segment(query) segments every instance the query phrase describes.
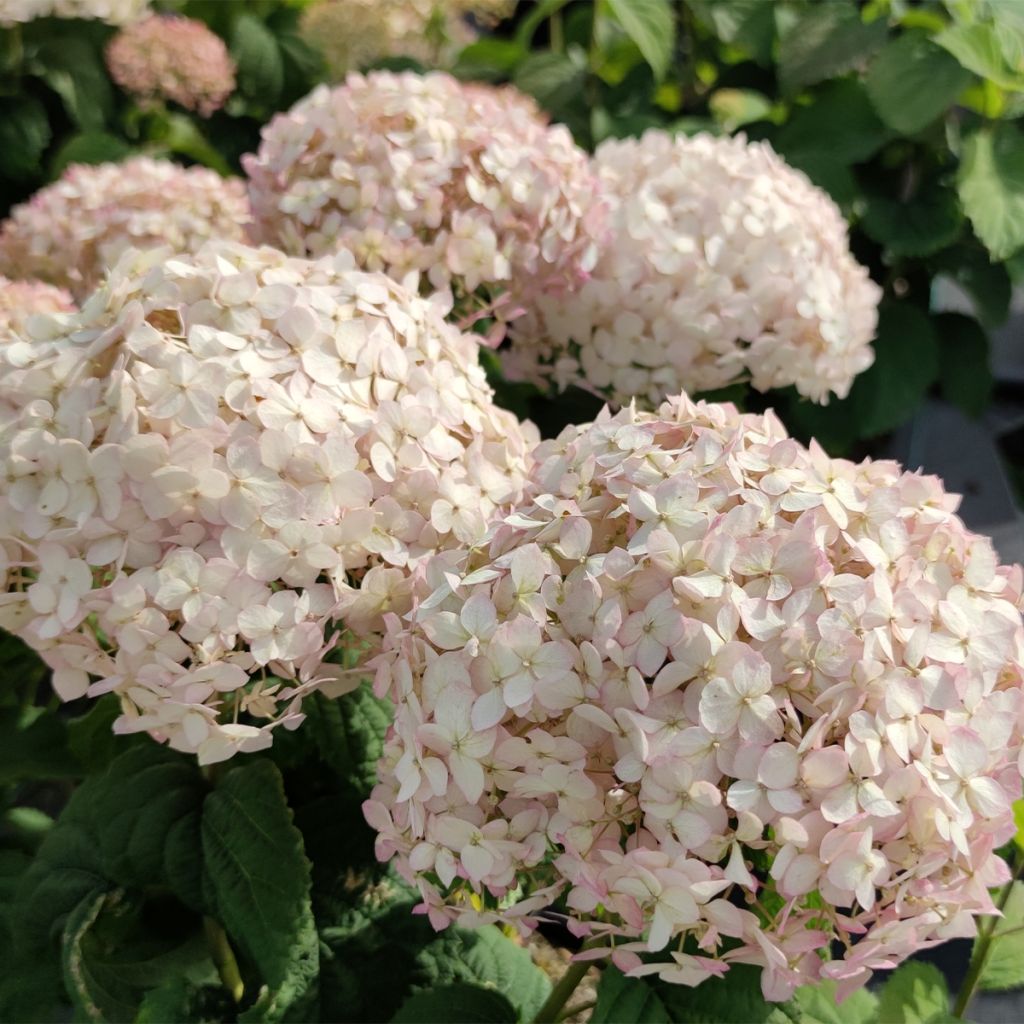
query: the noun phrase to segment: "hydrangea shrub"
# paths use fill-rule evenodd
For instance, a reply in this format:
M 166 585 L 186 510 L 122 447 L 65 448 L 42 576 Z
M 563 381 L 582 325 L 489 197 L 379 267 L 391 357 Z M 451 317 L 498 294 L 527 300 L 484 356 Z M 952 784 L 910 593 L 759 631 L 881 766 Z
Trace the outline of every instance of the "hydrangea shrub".
M 6 482 L 0 502 L 6 594 L 0 600 L 0 620 L 42 654 L 63 700 L 115 692 L 122 705 L 115 732 L 145 731 L 206 763 L 270 745 L 273 728 L 299 724 L 302 697 L 323 682 L 339 683 L 339 667 L 322 664 L 338 641 L 339 600 L 349 602 L 348 624 L 363 632 L 379 624 L 381 610 L 407 607 L 410 568 L 440 547 L 472 545 L 484 535 L 490 513 L 516 501 L 522 489 L 529 432 L 492 403 L 472 340 L 444 322 L 441 310 L 379 275 L 356 272 L 344 255 L 315 263 L 221 241 L 193 256 L 129 253 L 78 314 L 30 320 L 25 336 L 0 348 L 2 420 L 0 447 Z
M 636 397 L 650 406 L 679 391 L 711 391 L 747 378 L 758 391 L 794 385 L 801 394 L 824 403 L 832 393 L 845 398 L 856 375 L 871 365 L 880 289 L 850 254 L 846 223 L 834 202 L 762 143 L 747 143 L 743 137 L 682 136 L 651 129 L 639 139 L 609 140 L 597 147 L 594 171 L 612 207 L 612 232 L 589 279 L 576 289 L 539 297 L 512 330 L 512 347 L 504 364 L 510 376 L 562 388 L 571 383 L 594 389 L 621 406 Z
M 59 180 L 36 193 L 29 201 L 16 207 L 0 227 L 0 272 L 15 277 L 33 277 L 69 289 L 79 300 L 88 296 L 125 250 L 168 246 L 183 254 L 194 252 L 210 240 L 244 242 L 249 215 L 244 185 L 239 179 L 223 179 L 215 172 L 202 167 L 185 168 L 169 161 L 137 157 L 120 164 L 72 165 Z
M 352 251 L 359 265 L 400 279 L 415 272 L 427 290 L 451 289 L 469 313 L 476 311 L 470 299 L 479 292 L 499 316 L 509 318 L 542 293 L 567 289 L 585 278 L 596 258 L 606 214 L 586 157 L 563 126 L 549 126 L 532 100 L 515 90 L 459 82 L 447 74 L 376 73 L 350 75 L 340 88 L 320 88 L 265 128 L 259 153 L 245 160 L 257 238 L 295 253 L 316 256 L 342 248 Z
M 532 924 L 554 902 L 628 974 L 694 986 L 744 963 L 760 966 L 765 998 L 786 1001 L 800 985 L 830 978 L 843 997 L 922 947 L 976 932 L 975 916 L 995 912 L 988 890 L 1011 877 L 996 851 L 1016 833 L 1011 804 L 1022 795 L 1022 569 L 999 566 L 989 540 L 966 531 L 940 481 L 884 462 L 834 460 L 789 438 L 774 415 L 740 415 L 732 405 L 694 404 L 683 396 L 647 414 L 628 407 L 538 446 L 525 503 L 498 525 L 487 548 L 438 556 L 418 580 L 414 615 L 391 614 L 374 685 L 397 709 L 366 816 L 378 832 L 377 849 L 418 891 L 435 928 L 457 921 Z

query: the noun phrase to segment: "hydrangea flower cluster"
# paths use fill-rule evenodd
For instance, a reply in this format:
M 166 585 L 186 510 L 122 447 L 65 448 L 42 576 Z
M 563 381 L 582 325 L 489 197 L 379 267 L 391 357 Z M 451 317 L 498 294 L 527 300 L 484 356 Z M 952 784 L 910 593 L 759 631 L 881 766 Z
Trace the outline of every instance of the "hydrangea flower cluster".
M 703 134 L 688 138 L 650 129 L 641 139 L 608 140 L 599 146 L 592 163 L 612 206 L 612 234 L 590 279 L 572 293 L 540 296 L 515 326 L 507 367 L 510 376 L 560 388 L 579 383 L 624 406 L 635 397 L 649 407 L 682 389 L 692 393 L 718 388 L 747 377 L 758 390 L 794 384 L 800 393 L 823 404 L 832 392 L 844 398 L 855 376 L 871 364 L 880 290 L 850 255 L 846 224 L 832 199 L 778 157 L 766 143 L 748 143 L 742 136 L 718 138 Z
M 0 0 L 0 24 L 25 23 L 44 17 L 91 19 L 100 20 L 113 25 L 127 24 L 143 16 L 149 7 L 149 0 Z
M 12 277 L 34 277 L 68 289 L 80 300 L 86 298 L 127 248 L 146 248 L 167 245 L 181 253 L 194 252 L 209 240 L 244 241 L 249 214 L 244 184 L 238 179 L 224 179 L 215 172 L 201 167 L 185 168 L 168 161 L 139 157 L 120 163 L 70 166 L 58 181 L 40 190 L 27 202 L 16 207 L 0 229 L 0 272 Z
M 71 296 L 66 290 L 39 281 L 12 281 L 0 276 L 0 344 L 23 336 L 28 318 L 36 314 L 70 312 L 74 310 L 75 306 Z
M 323 660 L 338 640 L 333 631 L 340 596 L 350 608 L 346 626 L 359 632 L 379 626 L 382 609 L 407 609 L 410 567 L 440 547 L 477 543 L 490 514 L 520 498 L 532 436 L 493 403 L 471 339 L 444 322 L 444 311 L 381 275 L 356 272 L 347 254 L 313 263 L 269 250 L 215 242 L 193 257 L 130 251 L 79 313 L 29 322 L 29 338 L 0 347 L 0 538 L 6 594 L 0 600 L 0 624 L 24 638 L 52 668 L 55 688 L 64 700 L 117 692 L 123 708 L 115 732 L 146 731 L 207 763 L 270 745 L 273 727 L 298 725 L 302 697 L 325 682 L 341 693 L 358 682 Z
M 460 48 L 472 42 L 476 34 L 468 20 L 485 25 L 494 24 L 511 13 L 516 0 L 320 0 L 304 9 L 300 22 L 300 30 L 304 39 L 323 54 L 330 75 L 335 80 L 385 58 L 406 57 L 432 67 L 448 64 Z
M 790 440 L 774 415 L 739 415 L 731 405 L 695 404 L 685 398 L 670 399 L 655 414 L 624 409 L 538 446 L 527 500 L 495 530 L 488 549 L 437 556 L 416 586 L 414 614 L 389 616 L 384 652 L 377 658 L 376 689 L 393 697 L 397 710 L 366 816 L 378 832 L 378 853 L 420 888 L 424 909 L 439 929 L 456 919 L 529 921 L 559 897 L 579 933 L 605 942 L 622 969 L 692 986 L 741 962 L 761 965 L 765 997 L 785 1000 L 797 985 L 828 977 L 846 994 L 923 946 L 975 933 L 974 915 L 994 912 L 987 888 L 1008 880 L 1009 870 L 993 851 L 1015 833 L 1011 802 L 1022 794 L 1022 569 L 998 566 L 990 541 L 967 532 L 938 479 L 904 472 L 892 461 L 852 464 Z M 837 942 L 843 953 L 829 961 L 819 955 Z
M 152 15 L 121 30 L 109 43 L 106 50 L 106 62 L 113 80 L 127 92 L 145 101 L 169 100 L 206 118 L 220 108 L 235 89 L 235 65 L 223 40 L 203 23 L 194 19 L 165 15 Z
M 431 289 L 452 288 L 459 300 L 480 290 L 486 297 L 506 296 L 498 315 L 512 316 L 517 303 L 580 283 L 594 262 L 604 220 L 604 206 L 594 201 L 595 183 L 586 158 L 564 126 L 547 126 L 533 101 L 512 89 L 461 83 L 447 74 L 351 74 L 343 87 L 318 89 L 265 127 L 259 153 L 246 159 L 257 238 L 293 253 L 318 255 L 343 247 L 352 250 L 360 266 L 402 279 L 411 272 L 422 274 Z

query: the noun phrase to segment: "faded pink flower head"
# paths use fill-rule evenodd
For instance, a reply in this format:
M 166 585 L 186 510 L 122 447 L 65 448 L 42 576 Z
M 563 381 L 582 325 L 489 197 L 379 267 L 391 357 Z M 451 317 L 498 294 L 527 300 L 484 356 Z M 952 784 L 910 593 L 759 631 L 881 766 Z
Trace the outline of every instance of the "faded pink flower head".
M 36 314 L 72 312 L 76 308 L 71 296 L 66 290 L 38 281 L 12 281 L 0 276 L 0 345 L 23 336 L 28 318 Z
M 86 298 L 126 249 L 168 246 L 179 252 L 193 252 L 210 239 L 243 241 L 250 214 L 243 184 L 239 179 L 225 179 L 210 169 L 198 167 L 185 168 L 168 161 L 137 157 L 120 164 L 71 165 L 58 181 L 40 190 L 27 202 L 16 207 L 0 228 L 0 274 L 35 277 L 69 289 L 80 300 Z
M 223 40 L 201 21 L 170 15 L 155 14 L 122 29 L 107 45 L 106 60 L 112 79 L 127 92 L 144 101 L 169 100 L 206 118 L 220 108 L 236 88 L 235 65 Z
M 344 247 L 353 252 L 359 265 L 401 279 L 411 272 L 421 274 L 427 290 L 451 288 L 464 313 L 474 313 L 473 298 L 497 304 L 497 315 L 508 318 L 519 312 L 519 303 L 579 284 L 593 264 L 604 223 L 604 205 L 595 200 L 596 184 L 585 157 L 564 126 L 548 126 L 533 101 L 511 88 L 462 83 L 449 75 L 377 72 L 368 75 L 352 74 L 341 88 L 321 87 L 265 127 L 259 154 L 242 159 L 249 178 L 257 238 L 295 253 L 318 255 Z
M 975 916 L 995 912 L 988 890 L 1010 876 L 996 850 L 1015 834 L 1011 803 L 1022 795 L 1022 569 L 999 566 L 990 542 L 966 530 L 938 479 L 904 472 L 893 462 L 848 463 L 789 439 L 775 415 L 740 415 L 733 406 L 698 403 L 672 398 L 651 415 L 628 408 L 538 445 L 525 502 L 493 528 L 489 545 L 439 554 L 415 580 L 412 612 L 388 614 L 383 653 L 376 658 L 376 691 L 393 699 L 397 711 L 365 815 L 378 832 L 377 852 L 419 889 L 434 927 L 498 920 L 528 928 L 551 902 L 570 916 L 575 934 L 603 938 L 621 969 L 693 986 L 739 962 L 760 965 L 765 997 L 785 1000 L 797 986 L 828 976 L 846 994 L 923 946 L 975 933 Z M 817 953 L 838 941 L 847 952 L 827 961 Z M 644 965 L 639 954 L 664 951 L 671 956 Z
M 744 138 L 688 137 L 651 129 L 639 139 L 609 140 L 599 146 L 592 163 L 612 208 L 612 233 L 590 278 L 574 291 L 539 296 L 515 325 L 505 367 L 512 378 L 533 380 L 542 386 L 580 384 L 623 406 L 635 397 L 646 407 L 654 407 L 669 394 L 712 390 L 748 378 L 757 390 L 794 385 L 801 394 L 824 404 L 832 393 L 844 398 L 856 375 L 871 365 L 880 290 L 850 255 L 846 223 L 830 197 L 776 155 L 767 143 L 748 143 Z
M 445 322 L 444 310 L 381 275 L 356 272 L 347 253 L 315 263 L 237 244 L 213 243 L 193 256 L 129 251 L 79 313 L 30 319 L 26 337 L 0 347 L 0 457 L 6 483 L 0 494 L 0 565 L 7 579 L 0 621 L 41 653 L 64 700 L 115 692 L 122 703 L 117 732 L 145 731 L 206 763 L 270 745 L 273 728 L 298 726 L 303 696 L 322 685 L 341 693 L 359 681 L 326 660 L 344 627 L 357 645 L 382 623 L 382 613 L 410 610 L 410 575 L 426 556 L 453 545 L 469 548 L 482 540 L 488 519 L 521 497 L 531 432 L 493 404 L 473 340 Z

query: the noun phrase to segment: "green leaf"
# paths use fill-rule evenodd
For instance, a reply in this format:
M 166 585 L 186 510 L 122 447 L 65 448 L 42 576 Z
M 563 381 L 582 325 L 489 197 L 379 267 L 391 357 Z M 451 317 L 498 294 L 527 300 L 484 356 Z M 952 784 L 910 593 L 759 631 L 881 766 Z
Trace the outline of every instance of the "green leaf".
M 377 778 L 377 763 L 382 753 L 384 737 L 391 719 L 390 703 L 374 696 L 371 685 L 365 681 L 354 692 L 337 699 L 329 699 L 319 694 L 305 704 L 307 719 L 304 728 L 317 746 L 321 757 L 338 774 L 341 787 L 353 789 L 367 797 Z
M 519 89 L 536 99 L 547 110 L 560 106 L 577 96 L 585 74 L 584 69 L 567 55 L 551 52 L 532 53 L 515 71 L 514 82 Z
M 461 945 L 458 950 L 451 950 L 437 962 L 438 980 L 466 981 L 485 986 L 504 995 L 517 1010 L 521 1019 L 530 1021 L 545 1002 L 551 987 L 546 975 L 534 964 L 527 950 L 513 942 L 494 926 L 487 926 L 473 931 L 455 930 L 452 937 Z
M 775 22 L 773 5 L 762 0 L 691 0 L 689 5 L 699 19 L 713 31 L 720 40 L 750 54 L 758 64 L 766 65 L 770 63 L 775 35 Z
M 631 1024 L 791 1024 L 798 1016 L 790 1006 L 768 1003 L 763 997 L 760 984 L 761 968 L 736 963 L 724 977 L 708 979 L 695 988 L 666 983 L 654 978 L 627 978 L 615 966 L 604 969 L 598 988 L 598 998 L 590 1024 L 619 1024 L 627 1021 Z
M 27 956 L 46 948 L 62 932 L 67 915 L 88 895 L 118 887 L 166 887 L 187 905 L 201 908 L 198 814 L 206 788 L 194 760 L 150 743 L 131 748 L 112 761 L 104 774 L 90 777 L 77 789 L 58 820 L 43 841 L 19 891 L 13 914 L 21 944 Z
M 394 1024 L 514 1024 L 518 1019 L 515 1009 L 506 997 L 495 991 L 464 983 L 457 983 L 413 994 L 403 1004 L 391 1019 Z
M 659 81 L 664 78 L 672 62 L 676 30 L 675 16 L 670 0 L 606 0 L 608 9 L 637 46 Z
M 1024 90 L 1024 74 L 1018 62 L 1016 66 L 1010 61 L 1000 33 L 1007 31 L 1006 27 L 989 22 L 976 22 L 972 24 L 953 25 L 935 37 L 935 43 L 950 52 L 963 67 L 1002 88 L 1010 90 Z
M 590 1018 L 590 1024 L 621 1024 L 625 1022 L 632 1024 L 664 1024 L 669 1020 L 668 1012 L 653 985 L 644 979 L 628 977 L 615 967 L 609 966 L 602 972 L 597 989 L 597 1001 Z
M 57 178 L 70 164 L 97 164 L 107 162 L 120 162 L 132 154 L 132 147 L 122 139 L 103 131 L 90 131 L 71 136 L 57 151 L 50 162 L 49 167 L 51 178 Z
M 193 119 L 184 114 L 172 113 L 167 116 L 163 126 L 163 132 L 158 141 L 171 152 L 179 154 L 213 169 L 223 176 L 230 176 L 231 169 L 220 152 L 210 143 Z
M 867 438 L 889 432 L 910 418 L 921 403 L 939 372 L 937 341 L 927 314 L 907 303 L 889 302 L 881 306 L 877 339 L 874 343 L 875 363 L 856 379 L 845 407 L 854 418 L 860 437 Z
M 514 70 L 528 55 L 526 48 L 516 41 L 490 37 L 479 40 L 462 49 L 452 69 L 452 73 L 459 78 L 470 80 L 499 81 L 511 76 Z
M 202 819 L 202 845 L 207 882 L 217 916 L 233 941 L 257 967 L 268 991 L 258 1006 L 261 1020 L 280 1020 L 287 1010 L 308 994 L 318 969 L 318 942 L 310 901 L 310 866 L 304 852 L 301 833 L 294 827 L 279 771 L 270 761 L 256 760 L 230 770 L 204 804 Z
M 879 1021 L 877 997 L 866 989 L 859 989 L 846 998 L 840 1006 L 838 1002 L 835 981 L 825 980 L 811 985 L 802 986 L 795 991 L 793 1001 L 799 1013 L 799 1024 L 875 1024 Z
M 946 51 L 937 46 L 925 32 L 907 32 L 887 43 L 871 64 L 865 82 L 868 94 L 881 119 L 890 127 L 904 134 L 913 134 L 925 128 L 946 111 L 972 80 L 970 74 Z
M 92 1021 L 133 1021 L 146 992 L 176 977 L 194 981 L 216 978 L 213 965 L 200 933 L 194 930 L 179 932 L 175 927 L 165 928 L 160 920 L 151 915 L 143 919 L 141 903 L 128 899 L 122 889 L 87 896 L 70 915 L 64 932 L 62 958 L 65 987 L 82 1019 Z
M 795 107 L 788 121 L 774 134 L 773 145 L 789 161 L 799 167 L 821 161 L 824 156 L 831 162 L 858 163 L 872 156 L 890 137 L 890 132 L 878 117 L 861 83 L 851 79 L 844 79 L 826 84 L 817 92 L 809 105 Z
M 1024 850 L 1024 799 L 1020 799 L 1013 803 L 1014 820 L 1017 830 L 1013 841 L 1020 850 Z
M 515 42 L 525 48 L 529 47 L 535 33 L 543 22 L 567 5 L 570 0 L 537 0 L 531 7 L 516 29 Z
M 980 245 L 965 245 L 953 247 L 937 255 L 933 262 L 934 270 L 951 278 L 970 295 L 978 318 L 984 326 L 991 329 L 1002 324 L 1008 316 L 1012 290 L 1011 281 L 1005 264 L 992 262 L 987 253 Z
M 778 67 L 781 87 L 784 93 L 793 94 L 808 86 L 837 76 L 862 65 L 884 45 L 887 34 L 887 25 L 884 17 L 865 24 L 855 7 L 845 2 L 832 2 L 803 8 L 803 12 L 780 42 Z
M 943 1024 L 951 1019 L 947 984 L 941 972 L 934 965 L 916 961 L 911 961 L 904 964 L 893 973 L 881 991 L 878 1009 L 878 1019 L 889 1024 Z
M 981 990 L 1000 991 L 1021 987 L 1024 983 L 1024 882 L 1014 882 L 1008 901 L 1003 909 L 1004 916 L 997 922 L 991 947 L 979 983 Z M 1015 931 L 1012 935 L 1001 936 L 1002 932 Z
M 21 95 L 16 98 L 0 100 L 0 175 L 18 181 L 33 180 L 39 174 L 39 162 L 51 138 L 51 131 L 45 108 L 34 96 Z
M 763 94 L 752 90 L 723 88 L 712 93 L 708 102 L 711 112 L 724 131 L 731 132 L 742 126 L 765 118 L 772 109 L 772 104 Z
M 0 710 L 0 784 L 27 779 L 49 779 L 82 775 L 81 767 L 68 749 L 66 724 L 63 719 L 38 707 L 32 707 L 22 712 L 13 708 Z
M 907 202 L 880 196 L 868 198 L 861 222 L 864 231 L 898 257 L 918 257 L 932 254 L 953 243 L 960 234 L 963 222 L 959 201 L 955 193 L 941 186 L 933 185 L 923 189 Z
M 109 78 L 100 55 L 87 40 L 62 34 L 59 38 L 43 40 L 30 63 L 30 70 L 50 87 L 60 98 L 68 115 L 79 128 L 88 131 L 102 128 L 113 107 L 113 93 Z
M 253 14 L 243 12 L 237 16 L 232 29 L 230 51 L 237 65 L 237 79 L 240 92 L 271 110 L 276 107 L 284 84 L 284 70 L 281 52 L 274 36 L 261 20 Z
M 966 139 L 958 181 L 960 198 L 978 236 L 995 259 L 1006 259 L 1024 246 L 1024 135 L 1012 124 L 1001 124 L 993 128 L 982 129 Z
M 107 694 L 93 702 L 87 712 L 67 722 L 68 748 L 87 772 L 100 772 L 117 756 L 128 748 L 134 741 L 149 742 L 145 737 L 117 736 L 112 730 L 113 723 L 121 712 L 119 697 L 114 694 Z
M 970 416 L 979 417 L 988 406 L 994 386 L 989 360 L 989 338 L 983 327 L 972 317 L 952 312 L 935 315 L 933 321 L 939 342 L 940 384 L 943 396 Z

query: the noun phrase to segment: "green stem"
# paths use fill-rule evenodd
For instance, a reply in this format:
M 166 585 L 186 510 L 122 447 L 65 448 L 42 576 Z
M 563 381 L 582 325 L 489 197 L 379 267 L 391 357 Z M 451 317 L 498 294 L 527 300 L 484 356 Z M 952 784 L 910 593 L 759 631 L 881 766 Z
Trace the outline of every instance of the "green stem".
M 581 1013 L 585 1012 L 594 1008 L 598 1001 L 595 999 L 570 1007 L 563 1011 L 558 1017 L 558 1021 L 562 1022 Z
M 556 1024 L 561 1019 L 560 1013 L 579 984 L 587 973 L 591 966 L 591 961 L 572 961 L 566 971 L 553 988 L 549 996 L 535 1017 L 534 1024 Z
M 993 916 L 984 931 L 980 932 L 973 949 L 967 973 L 959 991 L 953 1013 L 956 1018 L 963 1019 L 973 997 L 995 940 L 1003 936 L 995 934 L 999 918 Z M 1000 911 L 1004 909 L 1012 892 L 1016 876 L 1020 870 L 1019 866 L 1010 881 L 1006 885 L 1000 895 L 997 906 Z
M 241 1001 L 244 991 L 244 986 L 235 956 L 223 927 L 212 918 L 207 916 L 204 920 L 204 931 L 210 952 L 222 983 L 236 1004 Z

